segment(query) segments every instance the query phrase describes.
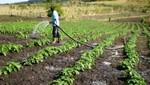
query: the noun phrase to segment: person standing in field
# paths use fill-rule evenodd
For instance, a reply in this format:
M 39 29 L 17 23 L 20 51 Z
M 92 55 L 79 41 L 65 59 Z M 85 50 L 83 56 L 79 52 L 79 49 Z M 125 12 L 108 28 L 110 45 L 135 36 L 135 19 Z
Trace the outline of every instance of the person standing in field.
M 52 32 L 53 38 L 53 42 L 51 43 L 59 43 L 60 41 L 60 34 L 58 26 L 59 26 L 59 16 L 57 11 L 56 11 L 54 6 L 53 6 L 50 8 L 52 12 L 52 23 L 51 21 L 53 28 Z

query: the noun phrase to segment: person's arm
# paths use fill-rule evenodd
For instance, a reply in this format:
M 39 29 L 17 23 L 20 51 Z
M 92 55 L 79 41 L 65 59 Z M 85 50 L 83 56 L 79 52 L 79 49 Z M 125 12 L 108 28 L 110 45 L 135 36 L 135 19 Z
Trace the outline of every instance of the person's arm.
M 54 21 L 49 21 L 49 24 L 57 24 L 55 23 L 56 21 L 56 19 L 54 19 Z
M 49 24 L 52 24 L 52 21 L 49 21 Z

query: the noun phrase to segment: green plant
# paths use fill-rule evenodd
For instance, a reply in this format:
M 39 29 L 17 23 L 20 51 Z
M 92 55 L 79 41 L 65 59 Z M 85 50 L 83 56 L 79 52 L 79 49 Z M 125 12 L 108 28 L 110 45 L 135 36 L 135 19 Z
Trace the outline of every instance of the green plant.
M 123 69 L 130 69 L 134 67 L 138 64 L 139 60 L 138 55 L 135 49 L 136 44 L 135 46 L 135 44 L 137 39 L 138 34 L 135 33 L 135 35 L 134 33 L 125 45 L 125 51 L 127 55 L 127 58 L 125 60 L 121 61 L 121 64 L 119 65 L 121 65 Z
M 126 59 L 120 62 L 122 63 L 120 64 L 125 71 L 124 70 L 123 76 L 124 74 L 127 79 L 127 81 L 125 81 L 125 84 L 128 85 L 146 85 L 146 84 L 143 78 L 133 69 L 139 62 L 139 58 L 137 53 L 135 49 L 136 43 L 136 42 L 138 35 L 137 33 L 133 32 L 132 36 L 130 37 L 128 41 L 125 45 L 125 51 L 127 55 Z
M 10 44 L 6 44 L 0 45 L 0 53 L 1 53 L 5 56 L 10 52 L 19 52 L 20 49 L 24 47 L 23 46 L 19 44 L 8 43 Z
M 143 31 L 144 35 L 146 35 L 148 39 L 148 46 L 150 49 L 150 38 L 149 27 L 147 25 L 143 24 L 141 24 L 142 28 L 143 26 L 144 32 Z
M 40 46 L 48 44 L 53 40 L 49 38 L 43 38 L 45 39 L 35 40 L 34 40 L 28 43 L 27 44 L 28 47 Z
M 9 34 L 15 34 L 20 33 L 20 32 L 24 34 L 24 35 L 32 32 L 33 31 L 33 27 L 38 23 L 36 22 L 31 21 L 33 22 L 29 21 L 31 22 L 28 21 L 24 22 L 26 21 L 22 22 L 1 22 L 0 24 L 1 30 L 0 28 L 0 33 L 4 34 L 8 33 Z
M 68 85 L 72 85 L 74 80 L 74 76 L 80 73 L 80 72 L 85 70 L 86 69 L 91 69 L 93 64 L 94 64 L 94 61 L 97 57 L 98 56 L 102 55 L 104 49 L 108 46 L 112 44 L 113 40 L 115 40 L 116 37 L 119 36 L 119 33 L 115 33 L 111 35 L 109 35 L 111 36 L 103 40 L 93 48 L 93 49 L 82 54 L 79 60 L 71 67 L 64 68 L 60 74 L 58 79 L 53 81 L 53 82 L 50 83 L 50 85 L 60 85 L 60 83 L 63 84 Z
M 23 66 L 21 64 L 14 62 L 8 62 L 4 68 L 3 66 L 0 70 L 0 75 L 4 74 L 5 75 L 6 75 L 13 72 L 13 71 L 17 72 L 15 71 L 21 70 L 19 69 Z
M 49 84 L 52 85 L 71 85 L 73 83 L 74 79 L 73 77 L 66 76 L 62 76 L 60 79 L 56 80 L 55 80 L 51 83 Z
M 27 39 L 28 37 L 29 36 L 21 32 L 19 32 L 17 36 L 18 39 Z
M 41 62 L 46 58 L 53 55 L 63 52 L 64 52 L 71 49 L 80 45 L 80 44 L 75 43 L 77 42 L 70 41 L 61 46 L 57 47 L 48 47 L 44 49 L 39 51 L 38 53 L 31 56 L 26 59 L 22 62 L 21 61 L 22 65 L 30 65 L 35 64 Z M 92 36 L 90 35 L 88 36 L 86 36 L 85 39 L 81 39 L 81 41 L 85 42 L 89 40 L 97 37 L 90 37 Z M 98 35 L 96 35 L 97 36 L 98 38 Z M 95 36 L 94 34 L 93 36 Z M 86 41 L 85 40 L 86 38 Z
M 117 29 L 126 26 L 127 29 L 127 24 L 118 24 L 113 22 L 113 23 L 100 22 L 94 21 L 78 21 L 76 22 L 62 22 L 62 28 L 66 28 L 63 30 L 67 30 L 68 34 L 72 36 L 73 38 L 75 34 L 76 35 L 80 35 L 81 34 L 84 36 L 79 36 L 77 37 L 75 36 L 75 38 L 81 42 L 85 43 L 85 42 L 90 40 L 95 39 L 101 36 L 102 34 L 111 35 L 111 33 L 113 33 L 112 37 L 110 38 L 109 38 L 102 43 L 101 42 L 100 47 L 95 47 L 95 50 L 92 51 L 90 55 L 88 52 L 83 55 L 82 60 L 75 66 L 74 67 L 75 71 L 72 71 L 68 70 L 69 72 L 73 72 L 73 74 L 68 74 L 70 75 L 74 75 L 79 74 L 77 73 L 83 70 L 83 71 L 88 68 L 89 69 L 93 68 L 92 67 L 92 63 L 93 63 L 95 58 L 99 56 L 95 56 L 93 55 L 98 55 L 102 54 L 104 49 L 111 44 L 112 44 L 113 39 L 117 36 L 116 35 L 118 36 L 125 33 L 129 31 L 125 31 L 125 29 L 123 32 L 121 31 L 119 31 L 123 29 Z M 46 47 L 42 49 L 36 53 L 30 56 L 29 56 L 21 61 L 15 63 L 18 63 L 23 66 L 29 65 L 33 65 L 43 61 L 49 57 L 51 57 L 56 54 L 60 53 L 65 52 L 74 48 L 82 45 L 71 40 L 68 40 L 66 43 L 60 46 L 55 47 L 51 46 Z M 68 78 L 67 84 L 68 82 L 72 82 L 74 78 L 73 77 L 69 77 L 65 76 Z M 27 33 L 30 31 L 24 30 L 23 30 L 20 32 Z M 11 30 L 12 33 L 16 33 L 16 30 Z M 64 35 L 62 34 L 63 37 L 61 38 L 65 39 Z M 89 59 L 86 59 L 87 56 L 89 56 Z M 73 30 L 69 28 L 74 28 L 74 30 Z M 121 32 L 121 33 L 118 34 L 118 31 Z M 66 77 L 62 77 L 63 80 Z M 7 67 L 8 66 L 4 66 L 3 68 Z M 95 30 L 94 30 L 90 28 L 94 28 Z M 17 29 L 17 31 L 19 30 L 21 29 Z M 92 32 L 92 35 L 88 35 L 91 34 Z M 95 32 L 96 29 L 97 32 Z M 86 29 L 81 29 L 84 28 Z M 65 83 L 67 82 L 62 82 Z M 110 30 L 111 32 L 109 32 Z M 69 79 L 70 78 L 72 79 Z
M 138 74 L 140 73 L 138 73 L 133 69 L 128 69 L 124 71 L 124 74 L 128 79 L 125 84 L 128 85 L 132 85 L 130 84 L 135 85 L 146 85 L 145 80 Z

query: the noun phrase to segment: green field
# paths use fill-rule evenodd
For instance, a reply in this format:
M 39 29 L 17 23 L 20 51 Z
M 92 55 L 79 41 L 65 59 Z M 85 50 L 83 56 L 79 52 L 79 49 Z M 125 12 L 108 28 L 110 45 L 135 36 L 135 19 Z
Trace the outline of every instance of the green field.
M 149 6 L 150 2 L 147 0 L 103 0 L 105 1 L 99 0 L 94 1 L 92 0 L 56 0 L 57 3 L 54 3 L 48 0 L 41 0 L 41 2 L 32 3 L 28 2 L 24 3 L 10 4 L 0 5 L 1 10 L 0 15 L 0 85 L 150 85 L 150 18 L 150 8 Z M 60 43 L 53 44 L 52 31 L 52 25 L 48 23 L 51 21 L 51 17 L 47 17 L 48 11 L 50 6 L 55 5 L 57 9 L 60 14 L 60 28 L 61 39 Z
M 17 85 L 25 83 L 29 83 L 29 85 L 38 85 L 42 84 L 59 85 L 76 85 L 80 84 L 82 85 L 95 84 L 92 82 L 98 81 L 102 83 L 100 79 L 103 78 L 104 84 L 110 84 L 110 82 L 116 82 L 116 85 L 123 84 L 129 84 L 148 85 L 149 81 L 150 75 L 145 76 L 149 71 L 149 59 L 150 59 L 148 55 L 149 51 L 148 47 L 150 42 L 149 41 L 150 36 L 149 32 L 149 28 L 145 24 L 129 22 L 105 22 L 93 20 L 82 20 L 78 21 L 61 21 L 61 28 L 72 37 L 77 40 L 85 44 L 80 44 L 72 40 L 65 35 L 61 31 L 61 39 L 63 44 L 59 45 L 60 44 L 51 44 L 52 40 L 51 32 L 52 28 L 50 24 L 39 37 L 35 39 L 30 36 L 35 27 L 39 22 L 32 21 L 20 22 L 0 22 L 0 54 L 1 52 L 0 59 L 0 73 L 2 80 L 0 80 L 0 84 L 13 84 L 11 85 L 17 84 Z M 112 56 L 114 56 L 111 61 L 109 61 L 110 65 L 104 64 L 104 67 L 100 68 L 101 69 L 96 69 L 97 65 L 99 59 L 106 59 Z M 83 77 L 89 76 L 86 74 L 90 73 L 90 70 L 93 70 L 94 73 L 90 74 L 90 78 L 94 80 L 90 81 Z M 111 72 L 107 75 L 100 70 L 105 70 Z M 96 81 L 93 75 L 98 74 Z M 119 80 L 120 76 L 126 79 L 124 80 Z M 113 73 L 114 71 L 110 69 L 115 69 L 118 73 Z M 117 46 L 122 46 L 124 47 L 114 49 Z M 100 64 L 100 65 L 107 61 L 103 60 Z M 143 37 L 143 42 L 138 41 Z M 113 54 L 114 51 L 120 54 Z M 105 77 L 101 77 L 104 73 Z M 113 66 L 114 62 L 117 65 Z M 100 73 L 95 73 L 96 70 Z M 115 56 L 119 56 L 118 59 Z M 144 56 L 144 60 L 142 57 L 140 56 Z M 19 75 L 23 75 L 20 78 Z M 28 82 L 30 78 L 30 83 Z M 43 80 L 41 80 L 41 76 Z M 143 67 L 141 66 L 146 65 Z M 104 79 L 107 78 L 107 80 Z

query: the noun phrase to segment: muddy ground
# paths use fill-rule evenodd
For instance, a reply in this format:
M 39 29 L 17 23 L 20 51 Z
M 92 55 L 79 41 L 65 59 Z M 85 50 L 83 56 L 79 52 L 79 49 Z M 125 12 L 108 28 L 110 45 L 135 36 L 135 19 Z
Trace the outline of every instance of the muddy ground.
M 55 79 L 55 78 L 61 70 L 63 68 L 73 65 L 80 57 L 82 53 L 86 50 L 90 50 L 91 48 L 83 46 L 80 46 L 64 53 L 58 54 L 45 60 L 44 62 L 31 66 L 27 66 L 20 70 L 20 71 L 12 73 L 7 76 L 0 76 L 0 84 L 3 85 L 45 85 Z M 122 72 L 121 70 L 117 69 L 117 65 L 118 66 L 120 61 L 126 56 L 124 52 L 124 48 L 115 49 L 115 50 L 109 48 L 113 48 L 117 46 L 121 46 L 124 45 L 124 37 L 120 37 L 115 40 L 113 45 L 109 47 L 104 51 L 103 55 L 96 59 L 92 69 L 90 70 L 86 70 L 79 75 L 76 76 L 75 79 L 74 85 L 96 85 L 100 84 L 107 85 L 123 85 L 124 83 L 124 81 L 119 79 Z M 141 61 L 136 69 L 143 77 L 146 80 L 147 84 L 150 84 L 150 79 L 149 81 L 150 75 L 150 68 L 149 64 L 150 64 L 149 50 L 147 45 L 148 45 L 146 36 L 139 36 L 138 39 L 136 49 L 140 56 Z M 36 47 L 34 48 L 28 48 L 28 52 L 26 49 L 26 53 L 22 51 L 17 54 L 13 53 L 17 56 L 18 55 L 26 56 L 24 55 L 31 52 L 37 52 L 39 48 L 40 49 L 43 47 Z M 96 43 L 100 41 L 106 37 L 107 36 L 88 42 L 88 44 Z M 7 58 L 0 57 L 0 60 L 7 59 Z M 1 63 L 0 61 L 1 65 L 3 65 L 2 61 Z M 10 56 L 12 55 L 14 54 L 10 54 Z M 10 59 L 12 58 L 10 57 L 9 57 Z
M 37 40 L 35 39 L 30 38 L 26 39 L 17 39 L 16 35 L 14 34 L 0 34 L 0 44 L 5 44 L 10 42 L 13 43 L 23 45 L 23 48 L 18 52 L 10 52 L 5 56 L 2 54 L 0 54 L 0 67 L 4 66 L 9 61 L 19 61 L 17 62 L 21 61 L 26 58 L 36 53 L 40 50 L 46 47 L 51 46 L 59 46 L 62 44 L 51 44 L 51 41 L 49 44 L 40 46 L 28 47 L 27 44 L 28 43 L 32 41 L 33 40 Z M 83 38 L 85 37 L 85 33 L 84 35 L 82 34 L 81 33 L 80 37 L 84 37 Z M 62 41 L 63 44 L 64 42 L 68 41 L 68 38 L 66 38 L 65 41 Z M 74 36 L 74 37 L 79 38 L 79 36 L 78 36 Z M 86 34 L 92 33 L 90 32 Z
M 117 49 L 109 49 L 109 48 L 105 50 L 102 56 L 98 56 L 100 57 L 96 59 L 92 69 L 91 70 L 87 70 L 83 72 L 81 72 L 81 74 L 77 76 L 76 77 L 74 85 L 122 85 L 124 82 L 118 79 L 120 77 L 121 73 L 121 71 L 117 69 L 117 67 L 124 56 L 125 56 L 123 51 L 125 50 L 123 48 Z M 120 46 L 123 45 L 123 38 L 117 38 L 114 42 L 114 44 L 110 47 L 112 48 L 116 46 Z
M 23 68 L 19 71 L 13 73 L 6 76 L 0 76 L 0 85 L 47 85 L 48 82 L 50 82 L 55 79 L 60 71 L 64 68 L 73 65 L 80 57 L 83 52 L 87 50 L 91 50 L 91 48 L 83 46 L 82 46 L 75 48 L 64 53 L 58 54 L 49 58 L 38 64 L 36 64 L 32 66 L 27 66 Z M 104 51 L 103 55 L 96 59 L 92 69 L 88 70 L 88 69 L 83 72 L 75 77 L 74 85 L 123 85 L 125 80 L 121 80 L 120 77 L 122 70 L 117 69 L 118 66 L 120 61 L 126 56 L 124 52 L 124 48 L 115 49 L 115 50 L 109 48 L 113 48 L 117 46 L 121 46 L 124 45 L 124 38 L 122 37 L 117 37 L 119 38 L 115 39 L 114 43 Z M 147 38 L 146 36 L 142 35 L 140 35 L 136 43 L 136 49 L 139 54 L 140 60 L 141 60 L 139 64 L 135 69 L 136 69 L 138 73 L 140 73 L 142 77 L 146 80 L 147 85 L 150 85 L 150 55 L 148 47 Z M 11 53 L 6 57 L 0 55 L 0 66 L 3 66 L 7 61 L 11 60 L 22 59 L 23 57 L 31 55 L 41 49 L 49 45 L 45 45 L 45 46 L 30 48 L 26 48 L 18 53 Z M 19 40 L 15 38 L 15 35 L 6 35 L 0 34 L 0 44 L 2 44 L 7 42 L 9 42 L 7 41 L 20 43 L 24 45 L 28 41 L 24 40 Z M 103 37 L 90 41 L 87 43 L 90 44 L 97 43 L 106 37 L 107 36 Z M 131 25 L 130 24 L 129 28 L 133 26 Z
M 122 70 L 119 70 L 117 67 L 119 66 L 119 62 L 126 56 L 124 52 L 124 48 L 122 48 L 114 50 L 110 49 L 106 49 L 102 56 L 98 56 L 100 57 L 96 59 L 95 64 L 94 64 L 92 69 L 91 70 L 87 70 L 81 73 L 80 75 L 76 76 L 76 77 L 74 85 L 122 85 L 124 84 L 124 80 L 121 79 Z M 147 85 L 150 85 L 150 79 L 149 81 L 150 75 L 150 59 L 148 46 L 147 41 L 147 37 L 143 36 L 140 36 L 137 41 L 136 44 L 136 49 L 139 54 L 139 56 L 141 60 L 137 68 L 136 69 L 139 74 L 146 80 Z M 114 46 L 123 45 L 123 38 L 119 38 L 115 40 L 113 46 L 112 44 L 112 48 Z
M 140 60 L 139 64 L 136 69 L 139 74 L 146 80 L 147 84 L 148 85 L 150 85 L 150 79 L 149 81 L 150 77 L 150 55 L 148 47 L 147 38 L 146 36 L 140 36 L 137 41 L 136 43 L 137 47 L 136 45 L 136 50 L 139 54 L 139 55 L 141 62 Z
M 31 41 L 32 40 L 24 39 L 17 39 L 16 35 L 14 34 L 0 34 L 0 44 L 3 44 L 11 42 L 12 43 L 19 44 L 23 45 L 23 49 L 21 49 L 18 53 L 16 52 L 11 52 L 7 54 L 9 55 L 5 56 L 1 54 L 0 55 L 0 67 L 5 65 L 8 61 L 18 61 L 24 58 L 28 57 L 33 54 L 37 52 L 39 50 L 49 45 L 38 46 L 32 47 L 31 48 L 27 47 L 27 43 Z
M 84 46 L 79 46 L 81 47 L 78 47 L 64 53 L 58 54 L 47 59 L 43 62 L 32 66 L 27 66 L 19 71 L 11 74 L 7 76 L 1 76 L 0 79 L 0 84 L 6 85 L 4 84 L 13 85 L 45 85 L 49 82 L 51 82 L 55 78 L 62 68 L 68 67 L 69 66 L 75 63 L 75 61 L 79 59 L 82 53 L 86 50 L 90 50 L 92 48 Z M 91 44 L 90 45 L 94 43 L 98 42 L 102 39 L 106 37 L 107 36 L 102 36 L 104 37 L 98 38 L 94 40 L 89 41 L 87 44 Z

